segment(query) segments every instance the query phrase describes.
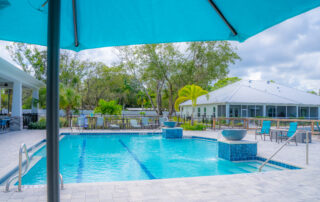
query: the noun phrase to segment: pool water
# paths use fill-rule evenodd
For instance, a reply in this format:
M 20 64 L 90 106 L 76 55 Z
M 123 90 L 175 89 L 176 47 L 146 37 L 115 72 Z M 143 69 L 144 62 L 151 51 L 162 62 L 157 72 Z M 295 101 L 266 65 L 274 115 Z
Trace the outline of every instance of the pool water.
M 165 139 L 158 135 L 66 135 L 60 142 L 60 171 L 66 183 L 101 182 L 158 179 L 188 177 L 219 175 L 257 172 L 261 162 L 257 161 L 237 162 L 233 162 L 221 159 L 217 157 L 217 142 L 209 140 L 204 140 L 191 138 L 181 139 Z M 33 155 L 43 157 L 29 171 L 22 179 L 22 184 L 27 185 L 46 184 L 46 148 L 44 147 Z M 279 167 L 266 165 L 262 171 L 282 170 Z

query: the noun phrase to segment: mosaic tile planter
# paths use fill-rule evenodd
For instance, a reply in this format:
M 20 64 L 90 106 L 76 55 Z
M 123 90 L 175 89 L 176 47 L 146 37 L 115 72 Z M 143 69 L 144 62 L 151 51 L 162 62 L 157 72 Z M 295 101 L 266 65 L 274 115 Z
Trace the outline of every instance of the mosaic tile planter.
M 223 141 L 219 141 L 218 144 L 218 157 L 221 158 L 232 161 L 246 160 L 250 160 L 257 155 L 257 142 L 249 141 L 229 141 L 225 140 Z

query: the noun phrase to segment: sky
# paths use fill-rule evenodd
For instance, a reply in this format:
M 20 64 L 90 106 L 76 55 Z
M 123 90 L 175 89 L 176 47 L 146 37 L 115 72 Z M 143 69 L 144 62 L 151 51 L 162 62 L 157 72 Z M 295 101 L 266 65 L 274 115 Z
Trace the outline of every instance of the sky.
M 277 83 L 306 91 L 309 90 L 319 91 L 320 87 L 320 7 L 290 19 L 263 32 L 249 39 L 242 43 L 236 42 L 231 42 L 241 59 L 234 64 L 229 67 L 229 75 L 239 77 L 243 79 L 260 80 L 273 80 Z M 100 49 L 87 50 L 79 52 L 80 59 L 89 59 L 93 61 L 100 61 L 110 65 L 118 60 L 113 48 L 98 48 Z M 9 42 L 0 41 L 0 56 L 10 61 L 12 61 L 5 47 Z

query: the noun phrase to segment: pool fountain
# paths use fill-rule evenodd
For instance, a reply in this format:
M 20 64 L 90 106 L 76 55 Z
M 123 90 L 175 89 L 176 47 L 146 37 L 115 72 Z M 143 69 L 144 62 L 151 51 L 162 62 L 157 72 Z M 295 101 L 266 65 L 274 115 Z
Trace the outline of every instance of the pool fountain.
M 183 134 L 183 129 L 180 127 L 176 127 L 177 122 L 173 121 L 166 121 L 165 123 L 164 121 L 164 126 L 166 126 L 162 128 L 162 134 L 163 138 L 171 139 L 182 138 Z
M 243 140 L 247 133 L 247 130 L 243 129 L 228 129 L 222 131 L 222 136 L 225 138 L 218 141 L 218 156 L 221 158 L 232 161 L 248 160 L 252 160 L 256 157 L 257 153 L 257 142 L 255 141 L 251 141 Z

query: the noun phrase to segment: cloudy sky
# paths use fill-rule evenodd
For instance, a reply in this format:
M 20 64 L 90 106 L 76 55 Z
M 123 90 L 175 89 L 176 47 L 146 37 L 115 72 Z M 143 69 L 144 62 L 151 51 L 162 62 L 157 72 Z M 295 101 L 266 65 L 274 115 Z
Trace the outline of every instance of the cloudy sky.
M 318 8 L 286 21 L 263 32 L 249 39 L 245 43 L 231 42 L 235 46 L 242 60 L 238 62 L 230 67 L 230 76 L 237 76 L 244 79 L 251 79 L 256 80 L 260 79 L 267 80 L 273 80 L 278 83 L 304 90 L 316 90 L 320 89 L 320 8 Z M 111 48 L 99 48 L 101 49 L 87 50 L 78 53 L 83 58 L 87 58 L 91 60 L 101 61 L 110 65 L 118 59 Z M 0 56 L 10 60 L 10 57 L 5 49 L 6 42 L 0 42 Z

